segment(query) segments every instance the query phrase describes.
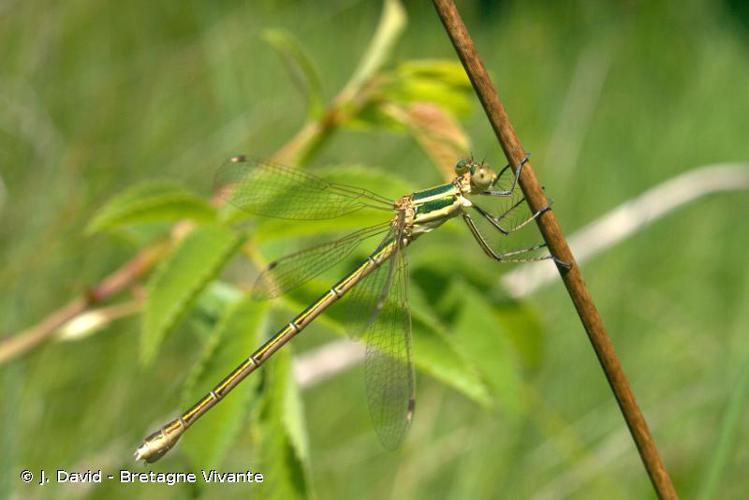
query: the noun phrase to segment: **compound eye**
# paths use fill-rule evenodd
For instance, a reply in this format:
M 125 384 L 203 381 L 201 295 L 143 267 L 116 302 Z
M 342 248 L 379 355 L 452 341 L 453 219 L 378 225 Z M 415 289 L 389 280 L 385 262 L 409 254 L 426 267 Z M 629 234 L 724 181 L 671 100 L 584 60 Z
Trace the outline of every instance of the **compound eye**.
M 466 172 L 468 163 L 466 160 L 462 159 L 457 162 L 455 166 L 455 170 L 456 174 L 461 175 Z
M 479 167 L 476 171 L 471 178 L 473 185 L 480 190 L 484 190 L 488 189 L 492 181 L 492 175 L 491 171 L 483 167 Z

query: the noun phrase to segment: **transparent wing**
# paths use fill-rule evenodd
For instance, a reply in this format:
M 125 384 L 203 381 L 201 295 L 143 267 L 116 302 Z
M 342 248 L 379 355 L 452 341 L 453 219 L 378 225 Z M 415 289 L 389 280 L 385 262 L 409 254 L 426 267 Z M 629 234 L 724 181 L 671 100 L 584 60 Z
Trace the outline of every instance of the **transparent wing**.
M 386 448 L 395 449 L 400 445 L 410 425 L 415 407 L 415 387 L 411 340 L 411 319 L 407 301 L 407 272 L 404 252 L 399 252 L 393 259 L 392 284 L 377 316 L 367 329 L 365 336 L 366 342 L 365 375 L 367 398 L 371 419 L 381 441 Z
M 321 244 L 289 255 L 270 263 L 266 269 L 258 276 L 252 291 L 253 298 L 260 300 L 270 299 L 284 294 L 296 288 L 330 268 L 351 254 L 359 245 L 364 240 L 388 231 L 390 222 L 363 229 L 350 234 L 338 240 Z
M 318 220 L 334 218 L 367 207 L 391 211 L 393 206 L 391 200 L 361 188 L 332 183 L 302 171 L 267 161 L 254 160 L 239 156 L 231 159 L 222 165 L 217 172 L 215 182 L 215 191 L 224 199 L 240 209 L 252 214 L 288 219 L 303 220 Z
M 392 279 L 392 266 L 393 262 L 391 257 L 374 271 L 364 278 L 349 292 L 345 301 L 346 313 L 346 325 L 349 336 L 355 339 L 362 339 L 367 329 L 373 321 L 378 312 L 378 304 L 382 303 L 391 286 L 388 281 Z M 382 240 L 372 255 L 391 244 L 395 238 L 395 229 L 391 228 Z
M 357 284 L 349 298 L 350 333 L 356 337 L 363 337 L 366 344 L 365 377 L 368 406 L 375 430 L 384 446 L 389 449 L 397 448 L 408 429 L 414 410 L 414 375 L 411 348 L 411 321 L 407 298 L 407 272 L 405 254 L 397 247 L 388 260 Z M 378 250 L 394 241 L 400 242 L 402 228 L 395 228 L 385 237 Z

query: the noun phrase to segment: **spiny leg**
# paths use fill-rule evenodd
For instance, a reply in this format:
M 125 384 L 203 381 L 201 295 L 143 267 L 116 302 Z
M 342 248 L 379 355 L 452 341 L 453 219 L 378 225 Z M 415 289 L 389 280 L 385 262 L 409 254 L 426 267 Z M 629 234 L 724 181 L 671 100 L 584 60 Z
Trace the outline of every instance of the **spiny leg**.
M 521 228 L 534 219 L 550 207 L 547 207 L 534 213 L 532 216 L 525 220 L 517 227 L 507 230 L 498 223 L 507 216 L 525 201 L 524 195 L 510 207 L 498 216 L 494 216 L 479 206 L 475 205 L 476 210 L 494 226 L 497 230 L 506 235 Z M 519 164 L 516 173 L 513 178 L 513 183 L 509 190 L 499 191 L 486 191 L 478 194 L 490 196 L 504 197 L 513 196 L 524 165 L 528 160 L 530 154 L 526 154 Z M 491 187 L 495 186 L 505 172 L 511 167 L 509 163 L 499 172 L 491 183 Z
M 509 208 L 502 213 L 498 216 L 496 217 L 497 223 L 506 217 L 519 206 L 525 201 L 525 197 L 523 195 L 520 199 Z
M 522 203 L 526 199 L 523 197 L 511 207 L 497 217 L 496 217 L 473 202 L 472 207 L 496 229 L 505 235 L 509 235 L 511 233 L 519 230 L 534 220 L 546 211 L 550 210 L 552 201 L 550 200 L 548 205 L 532 214 L 516 226 L 510 229 L 504 229 L 500 224 L 501 220 L 506 217 Z
M 500 262 L 511 262 L 515 263 L 537 261 L 552 259 L 559 264 L 568 267 L 568 265 L 551 254 L 539 257 L 519 258 L 514 258 L 513 256 L 531 252 L 538 249 L 546 247 L 546 243 L 540 243 L 524 249 L 515 250 L 507 252 L 496 252 L 487 242 L 478 229 L 470 214 L 464 213 L 463 218 L 472 234 L 484 252 L 491 258 Z
M 515 173 L 511 187 L 508 190 L 494 191 L 489 190 L 481 194 L 485 194 L 495 196 L 511 196 L 514 192 L 517 186 L 518 180 L 522 172 L 523 167 L 529 160 L 530 153 L 527 153 L 520 162 Z M 497 174 L 490 187 L 494 187 L 500 179 L 505 171 L 510 168 L 510 164 L 508 164 Z
M 537 244 L 528 248 L 508 252 L 498 253 L 492 249 L 478 229 L 469 214 L 464 213 L 463 217 L 472 234 L 486 254 L 497 261 L 508 262 L 525 262 L 552 259 L 560 266 L 566 269 L 571 269 L 571 264 L 564 261 L 551 254 L 541 257 L 522 259 L 507 259 L 506 257 L 533 251 L 547 246 L 546 243 Z M 545 212 L 551 209 L 554 200 L 549 199 L 547 205 L 535 212 L 517 226 L 509 230 L 505 230 L 499 223 L 502 219 L 506 217 L 525 200 L 524 195 L 509 208 L 497 217 L 494 216 L 474 203 L 472 206 L 496 229 L 506 236 L 522 228 Z M 526 153 L 520 162 L 515 173 L 511 187 L 507 190 L 499 191 L 486 191 L 478 194 L 501 197 L 512 196 L 517 186 L 524 165 L 529 161 L 530 153 Z M 491 187 L 495 186 L 505 172 L 510 168 L 510 163 L 500 171 L 491 183 Z

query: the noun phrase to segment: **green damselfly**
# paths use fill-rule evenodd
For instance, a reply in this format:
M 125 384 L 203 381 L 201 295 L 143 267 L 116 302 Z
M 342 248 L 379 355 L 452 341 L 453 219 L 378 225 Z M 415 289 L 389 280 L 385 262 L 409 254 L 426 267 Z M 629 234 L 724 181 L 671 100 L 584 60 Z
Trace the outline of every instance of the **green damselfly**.
M 544 244 L 508 251 L 498 251 L 486 240 L 486 230 L 506 236 L 528 224 L 548 208 L 518 218 L 513 216 L 524 201 L 517 183 L 527 156 L 514 170 L 507 166 L 497 173 L 482 161 L 460 160 L 455 166 L 455 177 L 452 182 L 409 194 L 393 201 L 365 189 L 329 182 L 305 172 L 266 161 L 253 161 L 238 155 L 223 165 L 217 175 L 217 187 L 234 206 L 251 214 L 306 221 L 335 218 L 364 208 L 379 210 L 392 214 L 390 221 L 357 231 L 339 240 L 315 246 L 272 262 L 258 277 L 252 293 L 258 298 L 272 298 L 294 289 L 349 256 L 360 243 L 372 237 L 381 237 L 380 242 L 368 257 L 280 330 L 229 374 L 205 396 L 184 413 L 147 437 L 135 452 L 135 459 L 154 462 L 171 449 L 188 427 L 219 402 L 238 384 L 330 306 L 349 294 L 347 301 L 355 305 L 349 328 L 354 337 L 363 337 L 366 345 L 365 376 L 370 415 L 380 439 L 387 448 L 397 448 L 408 428 L 414 413 L 415 389 L 411 342 L 411 321 L 407 298 L 407 270 L 404 249 L 421 235 L 431 231 L 450 219 L 461 216 L 483 251 L 496 261 L 513 262 L 554 258 L 532 254 Z M 493 214 L 475 202 L 476 196 L 505 200 L 502 211 Z M 487 230 L 480 229 L 477 220 L 487 223 Z

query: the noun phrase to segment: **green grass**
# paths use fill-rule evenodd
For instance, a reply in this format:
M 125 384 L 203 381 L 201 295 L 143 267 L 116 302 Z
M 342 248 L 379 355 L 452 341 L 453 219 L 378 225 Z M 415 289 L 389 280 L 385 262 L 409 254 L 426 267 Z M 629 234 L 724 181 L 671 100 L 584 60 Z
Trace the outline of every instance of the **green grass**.
M 152 178 L 176 179 L 208 195 L 214 170 L 229 154 L 245 151 L 262 158 L 284 144 L 305 119 L 304 101 L 288 78 L 281 61 L 259 37 L 267 27 L 293 31 L 319 69 L 326 99 L 345 83 L 375 28 L 381 6 L 375 2 L 255 2 L 103 3 L 80 0 L 73 2 L 10 2 L 0 8 L 0 175 L 8 193 L 0 207 L 0 333 L 9 334 L 30 326 L 136 252 L 128 238 L 84 234 L 95 210 L 122 189 Z M 477 4 L 462 2 L 468 24 L 547 192 L 563 228 L 570 232 L 657 183 L 706 163 L 749 159 L 749 38 L 739 19 L 719 3 L 697 0 L 681 3 L 576 3 L 510 2 L 482 15 Z M 483 408 L 421 372 L 418 378 L 418 411 L 409 439 L 397 453 L 383 452 L 369 424 L 360 367 L 302 393 L 310 445 L 311 482 L 319 498 L 648 498 L 653 492 L 603 376 L 563 287 L 556 283 L 526 299 L 543 323 L 542 362 L 522 373 L 521 411 Z M 749 428 L 745 394 L 749 349 L 748 196 L 738 193 L 709 197 L 680 210 L 582 266 L 585 276 L 677 488 L 683 497 L 737 498 L 746 495 Z M 199 355 L 191 328 L 169 337 L 160 350 L 160 362 L 143 368 L 139 363 L 139 319 L 134 316 L 79 342 L 50 343 L 0 369 L 0 496 L 75 497 L 188 496 L 191 488 L 127 486 L 111 482 L 93 489 L 26 486 L 17 478 L 21 469 L 141 469 L 129 456 L 143 434 L 176 410 L 182 385 Z M 346 131 L 335 135 L 314 163 L 341 162 L 377 166 L 421 188 L 438 183 L 439 176 L 415 143 L 403 135 Z M 408 2 L 409 24 L 395 52 L 396 60 L 454 56 L 431 5 Z M 476 154 L 498 165 L 504 161 L 479 107 L 465 124 Z M 449 237 L 424 238 L 414 249 L 414 262 L 429 262 L 427 246 L 444 253 L 450 244 L 472 245 L 469 235 L 456 226 Z M 255 468 L 252 436 L 248 432 L 229 453 L 222 470 Z M 155 470 L 183 470 L 189 466 L 179 454 L 156 465 Z M 314 330 L 294 342 L 295 353 L 321 343 Z M 494 282 L 507 269 L 479 260 Z M 241 497 L 244 487 L 221 487 L 220 493 Z

